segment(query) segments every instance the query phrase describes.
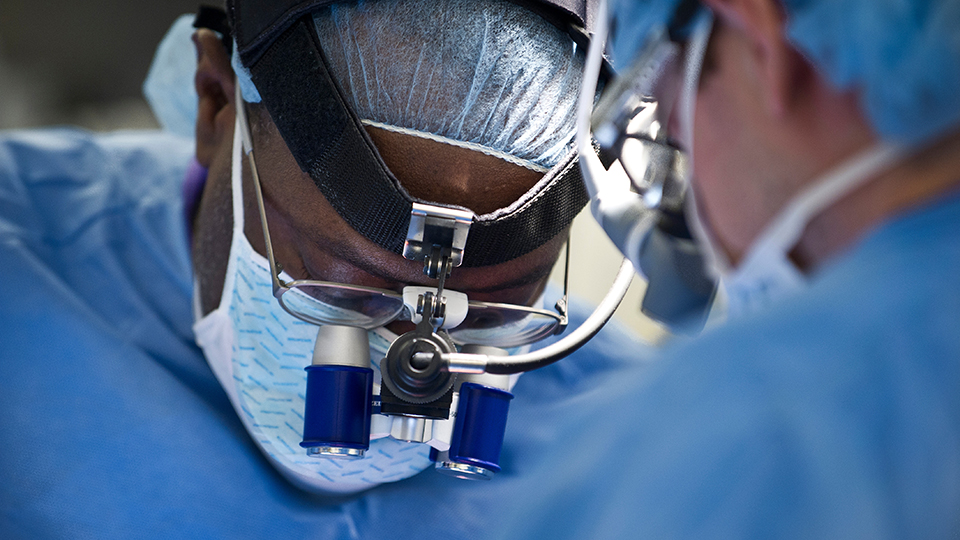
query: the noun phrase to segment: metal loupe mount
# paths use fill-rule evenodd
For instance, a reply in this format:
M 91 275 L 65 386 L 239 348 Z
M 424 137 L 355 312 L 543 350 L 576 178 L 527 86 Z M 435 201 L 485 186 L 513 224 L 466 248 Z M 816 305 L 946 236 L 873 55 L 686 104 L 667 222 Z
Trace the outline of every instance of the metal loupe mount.
M 443 369 L 442 354 L 456 351 L 455 346 L 445 335 L 435 332 L 428 317 L 424 317 L 415 330 L 402 335 L 391 346 L 381 364 L 381 373 L 383 384 L 381 391 L 381 413 L 444 419 L 448 418 L 455 375 Z
M 426 292 L 417 299 L 416 314 L 421 317 L 414 330 L 402 335 L 394 341 L 381 363 L 381 412 L 387 414 L 440 419 L 449 418 L 456 375 L 444 368 L 443 355 L 457 352 L 455 345 L 441 328 L 445 319 L 446 306 L 443 294 L 445 279 L 462 260 L 464 246 L 474 215 L 467 211 L 414 203 L 411 219 L 403 254 L 406 259 L 423 261 L 425 275 L 438 281 L 436 293 Z

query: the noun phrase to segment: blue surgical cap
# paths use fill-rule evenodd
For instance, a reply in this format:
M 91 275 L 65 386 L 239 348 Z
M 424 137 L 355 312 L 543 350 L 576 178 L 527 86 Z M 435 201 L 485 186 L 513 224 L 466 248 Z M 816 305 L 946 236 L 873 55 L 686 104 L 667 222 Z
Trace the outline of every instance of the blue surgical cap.
M 318 12 L 314 18 L 316 30 L 330 66 L 359 118 L 389 128 L 398 128 L 464 143 L 482 151 L 517 158 L 533 168 L 549 168 L 557 164 L 572 147 L 575 130 L 576 102 L 582 77 L 584 54 L 567 34 L 530 11 L 503 0 L 382 0 L 333 5 Z M 255 102 L 260 98 L 244 70 L 237 70 L 245 100 Z
M 917 144 L 943 134 L 960 124 L 960 0 L 781 0 L 787 12 L 786 32 L 789 39 L 837 89 L 857 89 L 861 107 L 878 135 L 887 140 L 908 144 Z M 680 0 L 610 0 L 614 35 L 610 42 L 610 52 L 614 65 L 621 68 L 628 64 L 651 29 L 666 22 Z

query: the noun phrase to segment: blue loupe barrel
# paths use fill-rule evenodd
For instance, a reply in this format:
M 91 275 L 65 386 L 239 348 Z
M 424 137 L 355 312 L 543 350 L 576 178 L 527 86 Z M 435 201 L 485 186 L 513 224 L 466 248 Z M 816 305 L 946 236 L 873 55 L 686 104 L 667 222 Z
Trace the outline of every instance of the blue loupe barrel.
M 500 389 L 471 382 L 465 382 L 460 386 L 457 416 L 448 456 L 451 465 L 463 473 L 462 477 L 489 478 L 501 470 L 499 462 L 505 431 L 510 400 L 514 399 L 511 393 Z M 454 464 L 462 465 L 457 468 Z
M 305 400 L 303 440 L 300 444 L 311 456 L 353 459 L 361 458 L 369 447 L 373 374 L 370 364 L 369 344 L 366 330 L 341 326 L 320 326 L 314 352 L 312 365 L 306 367 L 307 377 Z

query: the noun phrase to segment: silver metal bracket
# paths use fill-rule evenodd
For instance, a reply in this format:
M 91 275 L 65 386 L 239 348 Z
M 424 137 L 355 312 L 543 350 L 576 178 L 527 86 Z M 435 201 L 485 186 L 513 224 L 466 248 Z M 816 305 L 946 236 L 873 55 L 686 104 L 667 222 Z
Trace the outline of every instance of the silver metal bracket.
M 468 210 L 460 210 L 418 203 L 413 203 L 410 223 L 403 251 L 403 255 L 406 259 L 424 261 L 424 273 L 429 277 L 436 279 L 449 273 L 452 267 L 460 266 L 470 226 L 476 215 Z
M 440 295 L 443 291 L 438 289 L 438 295 L 429 292 L 422 294 L 418 297 L 418 302 L 416 312 L 424 320 L 429 320 L 431 326 L 435 331 L 441 327 L 446 317 L 446 298 Z

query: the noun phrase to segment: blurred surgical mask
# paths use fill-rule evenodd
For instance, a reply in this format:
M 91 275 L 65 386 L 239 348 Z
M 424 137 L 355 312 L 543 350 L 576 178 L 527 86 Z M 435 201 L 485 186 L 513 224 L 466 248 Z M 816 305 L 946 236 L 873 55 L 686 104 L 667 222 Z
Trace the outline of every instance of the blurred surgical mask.
M 734 268 L 727 260 L 708 232 L 698 235 L 700 243 L 712 252 L 710 272 L 719 278 L 725 291 L 728 316 L 737 317 L 761 311 L 781 299 L 802 289 L 806 284 L 807 278 L 791 259 L 790 254 L 797 244 L 810 220 L 844 196 L 902 159 L 906 153 L 903 147 L 891 144 L 880 144 L 864 151 L 810 183 L 806 189 L 792 199 L 766 227 L 751 245 L 743 259 Z M 705 222 L 701 221 L 704 231 L 708 230 Z
M 143 93 L 157 120 L 163 129 L 184 137 L 194 137 L 198 103 L 198 97 L 194 85 L 194 78 L 197 66 L 197 53 L 192 39 L 194 14 L 186 14 L 179 17 L 167 32 L 157 49 L 142 88 Z

